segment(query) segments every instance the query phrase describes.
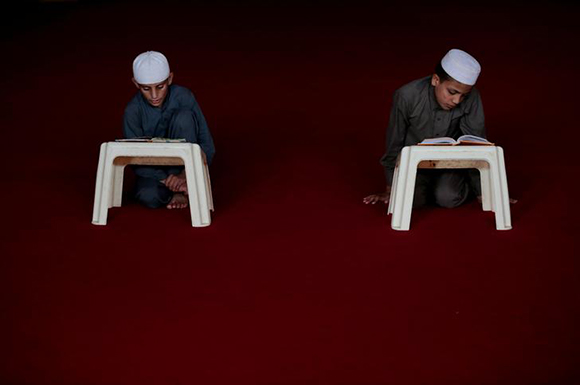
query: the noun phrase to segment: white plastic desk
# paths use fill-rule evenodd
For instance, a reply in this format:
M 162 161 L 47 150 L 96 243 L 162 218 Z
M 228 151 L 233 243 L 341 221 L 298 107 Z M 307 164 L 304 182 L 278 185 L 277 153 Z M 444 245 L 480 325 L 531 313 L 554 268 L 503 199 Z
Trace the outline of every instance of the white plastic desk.
M 501 230 L 508 230 L 512 228 L 511 223 L 508 188 L 503 149 L 497 146 L 467 146 L 463 145 L 455 146 L 404 146 L 398 158 L 394 173 L 388 210 L 388 214 L 392 214 L 391 227 L 396 230 L 409 230 L 413 201 L 417 168 L 439 168 L 443 169 L 472 168 L 478 169 L 481 177 L 482 199 L 483 211 L 495 211 L 496 229 Z
M 183 143 L 144 143 L 122 142 L 106 142 L 101 145 L 96 181 L 92 223 L 96 225 L 106 225 L 109 207 L 120 207 L 122 203 L 122 196 L 124 169 L 127 164 L 146 165 L 185 165 L 185 170 L 192 224 L 195 227 L 203 227 L 211 224 L 210 210 L 214 209 L 213 204 L 209 171 L 199 144 Z

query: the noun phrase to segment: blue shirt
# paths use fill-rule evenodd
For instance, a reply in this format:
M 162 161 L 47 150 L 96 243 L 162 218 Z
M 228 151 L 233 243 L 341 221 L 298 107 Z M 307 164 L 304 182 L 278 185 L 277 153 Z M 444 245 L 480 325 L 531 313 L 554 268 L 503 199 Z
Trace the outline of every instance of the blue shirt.
M 168 90 L 168 94 L 161 107 L 152 107 L 139 91 L 128 104 L 124 112 L 123 133 L 125 138 L 148 137 L 156 137 L 171 138 L 171 132 L 170 128 L 174 116 L 178 111 L 186 109 L 192 112 L 194 119 L 193 138 L 185 138 L 190 142 L 199 144 L 206 156 L 209 165 L 212 161 L 215 151 L 213 140 L 206 121 L 202 112 L 192 92 L 187 88 L 176 85 L 171 85 Z

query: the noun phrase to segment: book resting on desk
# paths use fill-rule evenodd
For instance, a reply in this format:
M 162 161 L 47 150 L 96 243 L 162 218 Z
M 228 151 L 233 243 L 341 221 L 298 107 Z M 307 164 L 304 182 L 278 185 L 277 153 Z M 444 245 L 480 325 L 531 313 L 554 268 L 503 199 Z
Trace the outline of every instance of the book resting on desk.
M 417 144 L 419 145 L 495 145 L 484 138 L 472 135 L 463 135 L 456 140 L 450 137 L 428 138 Z

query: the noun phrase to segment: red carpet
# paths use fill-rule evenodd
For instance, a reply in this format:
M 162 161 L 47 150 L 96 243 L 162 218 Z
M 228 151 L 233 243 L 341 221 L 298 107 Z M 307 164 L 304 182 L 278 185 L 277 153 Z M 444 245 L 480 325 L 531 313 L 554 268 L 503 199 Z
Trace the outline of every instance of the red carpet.
M 30 6 L 7 15 L 9 27 L 3 26 L 0 95 L 4 144 L 0 156 L 2 171 L 2 227 L 0 267 L 0 384 L 573 384 L 580 383 L 578 213 L 576 179 L 577 81 L 580 58 L 577 51 L 579 7 L 562 5 L 477 6 L 447 5 L 343 5 L 319 2 L 283 5 L 186 3 L 81 2 Z M 429 74 L 442 55 L 453 46 L 467 50 L 483 64 L 478 86 L 484 100 L 489 138 L 505 149 L 511 196 L 521 200 L 512 207 L 513 231 L 496 232 L 494 218 L 473 202 L 455 210 L 431 208 L 414 212 L 410 232 L 393 232 L 384 207 L 363 205 L 362 197 L 385 188 L 380 164 L 392 92 L 404 83 Z M 175 73 L 175 82 L 194 90 L 214 135 L 217 153 L 211 169 L 216 210 L 210 228 L 192 229 L 188 211 L 148 210 L 126 198 L 124 207 L 110 210 L 107 227 L 90 225 L 99 144 L 120 136 L 123 108 L 136 89 L 130 82 L 132 58 L 146 49 L 165 52 Z

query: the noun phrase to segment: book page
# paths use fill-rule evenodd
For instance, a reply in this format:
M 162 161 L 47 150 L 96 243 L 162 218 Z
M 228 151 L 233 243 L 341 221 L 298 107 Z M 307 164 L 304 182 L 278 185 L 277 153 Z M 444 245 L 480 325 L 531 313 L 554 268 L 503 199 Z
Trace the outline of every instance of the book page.
M 129 138 L 115 139 L 116 142 L 150 142 L 152 138 L 148 137 L 136 137 L 134 138 Z
M 135 137 L 137 138 L 133 138 L 117 139 L 114 141 L 119 142 L 135 142 L 156 143 L 185 143 L 186 139 L 181 138 L 177 139 L 164 138 L 156 137 L 153 138 L 149 137 Z
M 151 139 L 151 142 L 156 143 L 185 143 L 186 141 L 187 140 L 182 138 L 176 139 L 164 138 L 160 138 L 156 137 Z
M 448 137 L 441 137 L 439 138 L 430 138 L 426 139 L 419 143 L 417 144 L 420 145 L 454 145 L 458 143 L 452 138 Z
M 458 138 L 458 142 L 459 144 L 480 145 L 492 145 L 494 144 L 490 142 L 483 138 L 477 136 L 471 135 L 464 135 Z

